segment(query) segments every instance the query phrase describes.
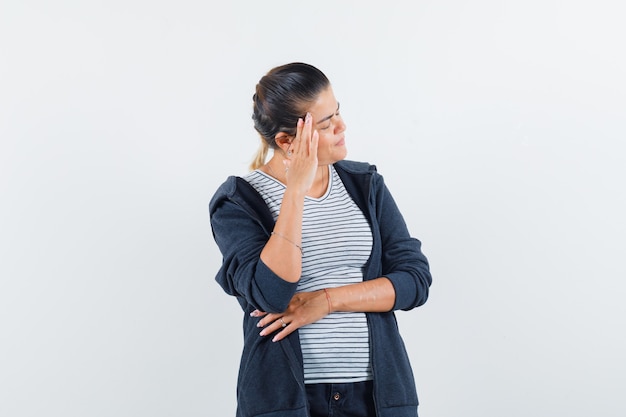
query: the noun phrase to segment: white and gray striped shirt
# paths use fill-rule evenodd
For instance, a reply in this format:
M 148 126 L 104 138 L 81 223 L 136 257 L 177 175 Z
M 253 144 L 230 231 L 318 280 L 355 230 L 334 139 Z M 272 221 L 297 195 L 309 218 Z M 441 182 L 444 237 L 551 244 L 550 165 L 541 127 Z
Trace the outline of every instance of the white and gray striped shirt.
M 361 282 L 363 278 L 362 269 L 370 257 L 372 246 L 372 233 L 366 218 L 347 192 L 334 167 L 330 164 L 329 171 L 331 181 L 325 194 L 319 198 L 306 197 L 304 203 L 302 251 L 302 275 L 296 291 L 313 291 Z M 373 379 L 369 358 L 369 336 L 365 313 L 334 312 L 319 321 L 300 328 L 299 332 L 304 362 L 305 383 L 335 383 L 358 382 Z M 277 218 L 285 189 L 285 185 L 261 171 L 257 170 L 251 172 L 244 177 L 263 197 L 275 219 Z

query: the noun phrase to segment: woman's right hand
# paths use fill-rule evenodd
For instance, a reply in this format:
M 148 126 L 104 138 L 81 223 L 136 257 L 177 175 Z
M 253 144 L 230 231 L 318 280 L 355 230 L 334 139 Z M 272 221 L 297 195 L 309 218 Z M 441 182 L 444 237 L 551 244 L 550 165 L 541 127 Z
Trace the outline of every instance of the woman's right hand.
M 291 143 L 287 153 L 287 158 L 283 161 L 285 165 L 285 170 L 288 187 L 293 187 L 306 194 L 312 187 L 318 167 L 317 151 L 318 147 L 319 137 L 317 130 L 313 130 L 313 122 L 311 114 L 307 112 L 304 120 L 298 119 L 296 137 Z

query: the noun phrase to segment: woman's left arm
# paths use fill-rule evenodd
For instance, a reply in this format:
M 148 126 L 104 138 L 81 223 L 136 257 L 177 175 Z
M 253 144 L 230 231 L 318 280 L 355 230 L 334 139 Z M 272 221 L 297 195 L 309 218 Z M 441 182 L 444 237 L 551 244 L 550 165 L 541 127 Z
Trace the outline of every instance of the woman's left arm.
M 382 243 L 382 270 L 381 275 L 387 278 L 392 284 L 395 290 L 395 302 L 391 310 L 410 310 L 423 304 L 427 301 L 432 280 L 428 260 L 421 250 L 421 241 L 411 236 L 404 219 L 381 175 L 375 173 L 374 180 L 376 211 L 376 216 L 379 227 Z
M 340 312 L 386 312 L 392 310 L 396 297 L 395 290 L 391 282 L 385 277 L 334 288 L 327 289 L 327 303 L 330 310 Z
M 352 312 L 386 312 L 399 309 L 409 310 L 425 303 L 432 280 L 427 259 L 421 251 L 421 242 L 410 235 L 404 219 L 381 175 L 375 172 L 372 179 L 371 195 L 374 205 L 370 213 L 376 218 L 372 220 L 373 233 L 380 236 L 381 244 L 380 254 L 381 273 L 379 277 L 354 284 L 347 285 L 326 290 L 326 295 L 333 311 Z
M 279 341 L 302 326 L 315 322 L 319 320 L 332 312 L 388 312 L 394 307 L 396 297 L 394 287 L 388 279 L 384 277 L 348 285 L 316 291 L 296 293 L 284 312 L 268 314 L 257 310 L 251 314 L 257 317 L 262 317 L 257 326 L 264 328 L 259 332 L 262 337 L 280 330 L 274 337 L 272 341 Z

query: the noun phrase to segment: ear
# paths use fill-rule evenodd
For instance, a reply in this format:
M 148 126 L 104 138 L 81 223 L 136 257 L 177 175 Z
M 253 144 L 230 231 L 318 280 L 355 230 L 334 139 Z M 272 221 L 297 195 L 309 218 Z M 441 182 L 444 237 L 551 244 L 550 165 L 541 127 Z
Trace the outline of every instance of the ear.
M 279 132 L 275 137 L 275 142 L 278 147 L 285 153 L 286 153 L 290 146 L 293 139 L 293 137 L 284 132 Z

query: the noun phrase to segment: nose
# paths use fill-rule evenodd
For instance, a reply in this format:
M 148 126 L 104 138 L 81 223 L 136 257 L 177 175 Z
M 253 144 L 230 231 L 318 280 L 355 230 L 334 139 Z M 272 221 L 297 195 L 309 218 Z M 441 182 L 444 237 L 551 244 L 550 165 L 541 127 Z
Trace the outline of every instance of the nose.
M 343 120 L 343 118 L 339 115 L 336 116 L 335 130 L 335 134 L 341 133 L 346 130 L 346 125 Z

